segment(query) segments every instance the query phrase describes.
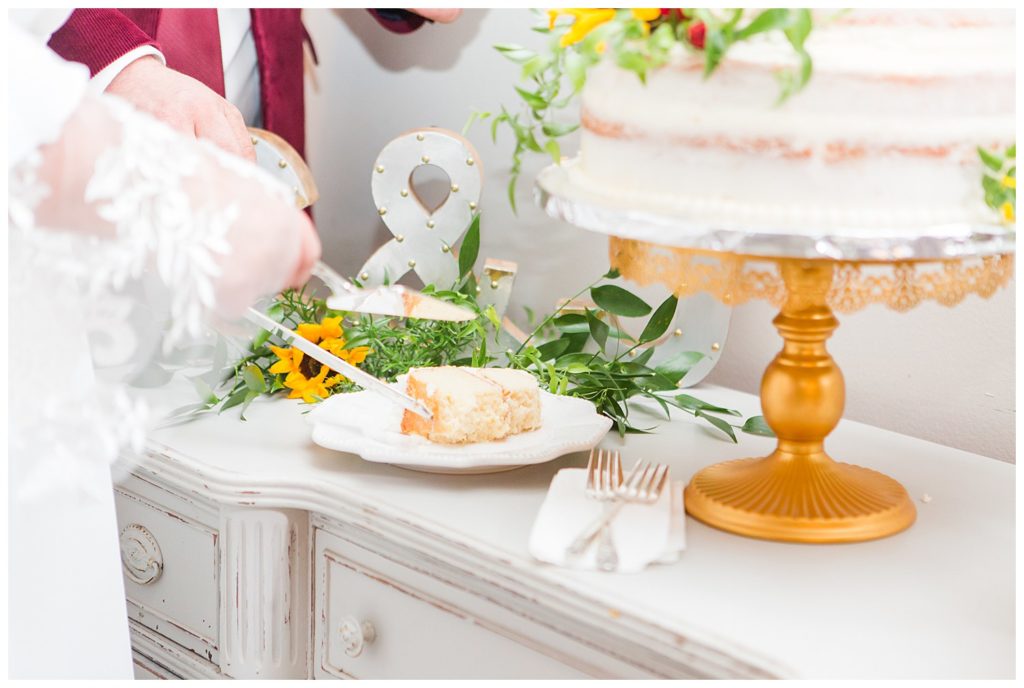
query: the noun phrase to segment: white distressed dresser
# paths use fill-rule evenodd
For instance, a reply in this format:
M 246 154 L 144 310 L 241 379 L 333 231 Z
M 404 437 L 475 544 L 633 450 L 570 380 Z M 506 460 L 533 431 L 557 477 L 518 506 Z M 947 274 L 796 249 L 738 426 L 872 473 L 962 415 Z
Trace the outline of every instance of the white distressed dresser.
M 367 462 L 312 446 L 300 405 L 285 400 L 253 404 L 244 423 L 232 411 L 157 432 L 146 455 L 115 488 L 137 676 L 166 678 L 541 678 L 614 677 L 1013 678 L 1015 669 L 1014 466 L 844 420 L 828 442 L 832 455 L 885 471 L 901 480 L 918 502 L 918 522 L 907 532 L 869 544 L 814 546 L 772 543 L 728 535 L 687 518 L 688 548 L 679 562 L 628 576 L 575 572 L 539 564 L 526 553 L 528 534 L 551 477 L 560 467 L 585 465 L 585 455 L 570 455 L 552 463 L 486 476 L 432 476 Z M 699 467 L 725 458 L 766 453 L 771 440 L 744 436 L 737 447 L 683 416 L 649 436 L 607 437 L 606 446 L 621 446 L 626 460 L 641 457 L 669 462 L 675 479 L 687 479 Z M 757 413 L 757 397 L 707 386 L 697 392 L 709 401 Z

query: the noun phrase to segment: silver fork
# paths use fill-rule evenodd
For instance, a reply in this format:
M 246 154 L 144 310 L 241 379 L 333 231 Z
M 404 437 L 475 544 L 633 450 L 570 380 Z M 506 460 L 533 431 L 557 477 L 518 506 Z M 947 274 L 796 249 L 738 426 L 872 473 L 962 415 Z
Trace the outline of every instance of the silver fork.
M 620 455 L 618 451 L 592 448 L 588 462 L 585 492 L 587 497 L 606 503 L 602 511 L 607 511 L 623 481 Z M 609 566 L 617 566 L 618 557 L 609 528 L 601 528 L 597 556 L 599 563 L 603 561 Z M 579 556 L 588 548 L 589 542 L 579 548 L 575 546 L 579 543 L 575 541 L 566 552 L 570 557 Z
M 669 468 L 665 465 L 642 461 L 637 461 L 624 482 L 615 491 L 613 503 L 579 535 L 569 547 L 568 551 L 571 555 L 583 553 L 601 532 L 605 530 L 626 503 L 653 504 L 660 496 L 667 482 Z M 606 552 L 603 558 L 599 549 L 598 568 L 603 571 L 613 571 L 617 569 L 618 563 L 617 552 L 613 558 Z

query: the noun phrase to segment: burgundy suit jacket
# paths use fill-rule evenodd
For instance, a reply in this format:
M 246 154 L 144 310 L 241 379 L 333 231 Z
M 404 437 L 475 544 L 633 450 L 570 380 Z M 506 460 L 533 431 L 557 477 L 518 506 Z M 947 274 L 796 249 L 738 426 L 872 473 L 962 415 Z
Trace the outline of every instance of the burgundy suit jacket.
M 65 59 L 86 64 L 93 75 L 126 53 L 140 46 L 153 45 L 164 53 L 169 67 L 198 79 L 223 96 L 223 68 L 218 35 L 198 35 L 194 32 L 172 30 L 163 9 L 76 9 L 68 20 L 50 39 L 49 46 Z M 309 35 L 301 22 L 299 9 L 251 9 L 251 22 L 259 69 L 264 128 L 279 134 L 304 156 L 303 42 L 311 43 Z M 382 25 L 398 33 L 406 33 L 419 27 L 424 22 L 421 17 L 399 10 L 370 10 Z

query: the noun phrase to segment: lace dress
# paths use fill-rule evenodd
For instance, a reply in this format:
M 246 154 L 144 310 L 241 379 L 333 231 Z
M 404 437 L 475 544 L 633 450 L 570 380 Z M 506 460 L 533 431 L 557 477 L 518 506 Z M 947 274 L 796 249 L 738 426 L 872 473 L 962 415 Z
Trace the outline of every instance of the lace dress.
M 202 335 L 209 316 L 233 317 L 258 296 L 282 288 L 297 260 L 298 246 L 281 228 L 288 225 L 289 192 L 248 163 L 180 136 L 114 98 L 89 94 L 87 69 L 63 62 L 44 46 L 46 31 L 33 35 L 14 24 L 9 41 L 9 327 L 9 665 L 12 678 L 131 678 L 132 666 L 111 479 L 111 464 L 117 457 L 140 451 L 152 414 L 124 382 L 158 356 Z

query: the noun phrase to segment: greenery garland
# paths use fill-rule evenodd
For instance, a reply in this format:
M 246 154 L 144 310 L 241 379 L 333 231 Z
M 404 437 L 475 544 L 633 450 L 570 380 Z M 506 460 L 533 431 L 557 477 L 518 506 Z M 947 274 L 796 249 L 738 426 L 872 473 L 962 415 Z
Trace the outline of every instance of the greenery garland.
M 565 304 L 536 324 L 524 342 L 496 354 L 493 350 L 500 340 L 501 322 L 492 307 L 481 307 L 476 298 L 476 279 L 472 271 L 479 250 L 480 216 L 475 216 L 459 251 L 460 281 L 450 289 L 425 288 L 422 292 L 475 311 L 478 318 L 464 323 L 375 316 L 334 311 L 307 289 L 283 291 L 268 310 L 268 315 L 375 376 L 390 381 L 414 367 L 448 365 L 485 366 L 497 364 L 530 372 L 548 392 L 589 399 L 599 412 L 611 418 L 620 434 L 650 431 L 635 425 L 630 418 L 630 403 L 638 399 L 651 399 L 663 409 L 667 419 L 672 407 L 706 421 L 735 442 L 737 429 L 754 435 L 773 435 L 760 415 L 737 425 L 728 420 L 742 415 L 738 411 L 713 405 L 678 391 L 679 383 L 704 354 L 686 351 L 657 365 L 650 365 L 656 349 L 650 344 L 664 335 L 675 317 L 677 298 L 671 295 L 655 309 L 614 281 L 620 276 L 612 270 L 568 300 L 589 294 L 596 306 L 581 313 L 567 312 Z M 312 404 L 334 394 L 358 390 L 355 384 L 303 355 L 272 332 L 263 330 L 251 341 L 214 390 L 196 379 L 203 400 L 179 411 L 185 416 L 240 407 L 242 420 L 249 404 L 258 397 L 285 394 Z M 648 318 L 638 338 L 609 324 L 613 317 Z

